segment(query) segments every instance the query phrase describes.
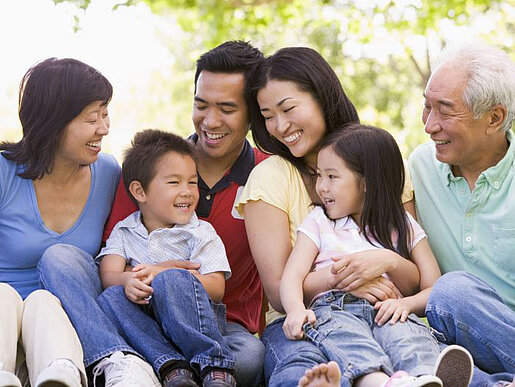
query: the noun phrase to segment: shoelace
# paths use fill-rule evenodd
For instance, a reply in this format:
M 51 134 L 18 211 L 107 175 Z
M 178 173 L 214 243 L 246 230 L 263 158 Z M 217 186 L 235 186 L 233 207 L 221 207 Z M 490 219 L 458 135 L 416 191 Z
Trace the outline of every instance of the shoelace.
M 125 356 L 112 359 L 112 355 L 111 357 L 102 359 L 94 368 L 93 373 L 94 378 L 93 383 L 94 387 L 96 387 L 96 379 L 98 375 L 104 373 L 105 377 L 105 387 L 113 386 L 120 382 L 124 380 L 127 375 L 123 372 L 130 363 L 129 359 Z M 109 378 L 107 378 L 107 374 L 109 374 Z

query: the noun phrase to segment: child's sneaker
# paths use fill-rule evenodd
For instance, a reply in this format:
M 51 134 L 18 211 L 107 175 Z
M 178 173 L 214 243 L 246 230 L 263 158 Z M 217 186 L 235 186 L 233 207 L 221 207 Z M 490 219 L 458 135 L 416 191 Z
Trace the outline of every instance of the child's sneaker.
M 443 387 L 442 381 L 438 377 L 431 375 L 423 375 L 418 377 L 410 376 L 407 372 L 403 371 L 396 371 L 383 385 L 382 383 L 381 387 Z
M 204 377 L 202 383 L 203 387 L 236 387 L 236 383 L 235 379 L 233 375 L 227 371 L 218 369 L 214 369 L 207 373 Z
M 54 361 L 38 375 L 36 382 L 37 387 L 53 386 L 72 387 L 81 387 L 81 380 L 79 371 L 76 365 L 70 359 L 58 359 Z
M 435 367 L 435 375 L 441 379 L 445 387 L 467 387 L 472 379 L 473 371 L 473 360 L 471 354 L 463 347 L 456 345 L 450 345 L 441 352 L 437 360 Z
M 193 373 L 189 370 L 184 368 L 175 368 L 166 375 L 163 380 L 163 387 L 198 387 L 198 385 L 195 381 Z

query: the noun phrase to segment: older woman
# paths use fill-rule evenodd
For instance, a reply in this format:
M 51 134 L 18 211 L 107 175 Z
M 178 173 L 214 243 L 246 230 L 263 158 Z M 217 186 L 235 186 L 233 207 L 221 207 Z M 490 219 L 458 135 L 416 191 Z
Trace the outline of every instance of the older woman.
M 0 148 L 0 265 L 0 385 L 19 386 L 21 381 L 15 376 L 17 351 L 24 353 L 30 382 L 33 386 L 54 385 L 77 386 L 86 382 L 81 345 L 72 325 L 61 306 L 60 300 L 47 291 L 40 289 L 38 265 L 45 251 L 57 244 L 66 244 L 81 250 L 87 255 L 95 255 L 100 247 L 103 227 L 108 216 L 121 170 L 113 157 L 100 152 L 103 137 L 109 133 L 108 104 L 112 95 L 112 86 L 105 77 L 93 68 L 77 60 L 51 58 L 34 65 L 23 77 L 20 88 L 19 113 L 24 135 L 18 143 L 1 143 Z M 115 327 L 110 329 L 122 345 Z M 111 353 L 103 351 L 99 359 Z M 128 345 L 120 347 L 134 352 Z M 117 367 L 109 367 L 113 375 Z M 63 276 L 60 281 L 70 284 Z M 91 328 L 87 335 L 95 334 Z M 76 298 L 75 303 L 80 304 L 81 300 Z

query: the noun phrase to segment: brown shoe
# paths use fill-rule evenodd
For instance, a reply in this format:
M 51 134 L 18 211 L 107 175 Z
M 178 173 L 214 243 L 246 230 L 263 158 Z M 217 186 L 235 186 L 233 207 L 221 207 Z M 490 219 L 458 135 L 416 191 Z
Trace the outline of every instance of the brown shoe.
M 218 369 L 216 370 L 212 370 L 208 373 L 207 373 L 203 379 L 203 387 L 236 387 L 236 381 L 233 375 L 229 372 L 222 370 Z
M 193 373 L 189 370 L 184 368 L 175 368 L 167 374 L 163 380 L 163 387 L 198 387 L 198 385 L 195 381 Z

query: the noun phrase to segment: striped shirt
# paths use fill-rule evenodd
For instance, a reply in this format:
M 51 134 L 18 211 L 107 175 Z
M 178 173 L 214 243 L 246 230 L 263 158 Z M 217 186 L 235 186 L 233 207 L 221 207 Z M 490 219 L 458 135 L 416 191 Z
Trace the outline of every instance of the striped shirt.
M 102 249 L 96 259 L 99 264 L 103 256 L 110 254 L 115 254 L 123 257 L 129 265 L 134 266 L 138 264 L 155 264 L 172 260 L 184 260 L 200 264 L 199 273 L 204 274 L 216 272 L 224 272 L 226 280 L 230 277 L 231 272 L 223 243 L 213 227 L 208 222 L 201 220 L 194 214 L 188 223 L 183 225 L 178 224 L 170 228 L 159 228 L 149 233 L 141 221 L 140 211 L 136 211 L 121 221 L 117 223 L 106 242 L 106 246 Z

